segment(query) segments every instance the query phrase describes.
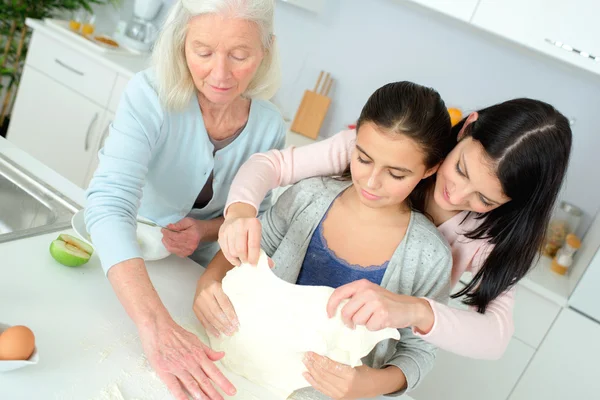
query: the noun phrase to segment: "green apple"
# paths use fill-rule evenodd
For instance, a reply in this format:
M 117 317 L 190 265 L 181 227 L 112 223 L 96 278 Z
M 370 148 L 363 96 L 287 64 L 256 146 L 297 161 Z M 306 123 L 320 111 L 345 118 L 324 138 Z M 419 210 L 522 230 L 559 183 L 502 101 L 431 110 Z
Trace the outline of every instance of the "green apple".
M 53 258 L 60 263 L 66 266 L 75 267 L 82 265 L 88 262 L 93 252 L 93 248 L 88 244 L 79 239 L 67 234 L 60 234 L 58 238 L 51 243 L 50 248 L 50 252 Z

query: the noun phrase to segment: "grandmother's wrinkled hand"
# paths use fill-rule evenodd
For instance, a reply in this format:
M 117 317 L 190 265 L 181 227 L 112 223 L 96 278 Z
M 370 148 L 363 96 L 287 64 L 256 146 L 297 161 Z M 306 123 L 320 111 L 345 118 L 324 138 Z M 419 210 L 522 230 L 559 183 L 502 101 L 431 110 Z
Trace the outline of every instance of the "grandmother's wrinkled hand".
M 213 385 L 213 382 L 227 394 L 233 396 L 236 392 L 235 387 L 223 374 L 214 363 L 223 357 L 224 353 L 214 351 L 200 341 L 198 337 L 182 328 L 171 319 L 162 319 L 149 321 L 138 328 L 141 342 L 148 361 L 159 377 L 164 382 L 171 393 L 178 400 L 188 400 L 187 390 L 193 399 L 212 400 L 224 400 Z
M 207 222 L 187 217 L 174 224 L 170 224 L 161 230 L 163 237 L 162 241 L 168 251 L 181 257 L 187 257 L 193 254 L 199 245 L 206 233 L 202 226 Z

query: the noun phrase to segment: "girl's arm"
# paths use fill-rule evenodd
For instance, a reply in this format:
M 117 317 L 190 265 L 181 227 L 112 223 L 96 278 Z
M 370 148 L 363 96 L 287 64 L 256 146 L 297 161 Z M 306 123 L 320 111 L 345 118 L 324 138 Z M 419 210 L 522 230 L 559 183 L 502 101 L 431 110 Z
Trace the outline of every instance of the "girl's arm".
M 474 307 L 462 309 L 454 308 L 440 303 L 434 299 L 425 299 L 430 305 L 428 311 L 430 323 L 424 325 L 416 325 L 415 333 L 422 338 L 444 350 L 463 356 L 478 359 L 496 360 L 502 357 L 514 332 L 513 314 L 515 290 L 514 286 L 489 303 L 484 314 L 478 313 Z M 454 269 L 465 270 L 475 276 L 480 269 L 491 252 L 492 248 L 487 242 L 480 240 L 463 245 L 468 246 L 475 245 L 477 249 L 474 256 L 468 260 L 455 259 Z M 460 265 L 464 261 L 468 265 Z
M 290 185 L 310 177 L 340 174 L 346 169 L 350 162 L 350 157 L 355 144 L 356 132 L 352 130 L 345 130 L 325 140 L 301 147 L 292 147 L 282 150 L 272 150 L 265 153 L 254 154 L 238 171 L 232 183 L 224 212 L 227 218 L 229 208 L 235 203 L 243 203 L 253 207 L 255 217 L 260 204 L 270 190 L 282 186 Z
M 218 241 L 224 255 L 231 264 L 238 265 L 242 262 L 257 263 L 259 258 L 260 248 L 261 226 L 256 218 L 259 205 L 269 191 L 279 186 L 287 186 L 309 177 L 340 174 L 348 167 L 355 143 L 356 133 L 353 129 L 339 133 L 328 139 L 312 144 L 296 148 L 292 147 L 282 150 L 272 150 L 268 152 L 255 154 L 239 169 L 232 184 L 224 212 L 225 220 L 220 229 Z
M 470 358 L 495 360 L 501 358 L 506 349 L 514 331 L 513 317 L 514 297 L 516 289 L 512 288 L 488 304 L 485 314 L 480 314 L 473 308 L 466 310 L 456 309 L 426 298 L 432 308 L 434 321 L 431 331 L 426 334 L 422 334 L 415 330 L 415 334 L 438 347 L 447 351 Z
M 409 392 L 416 388 L 433 367 L 437 350 L 434 344 L 414 334 L 413 328 L 407 327 L 400 330 L 401 339 L 396 345 L 395 352 L 391 358 L 386 361 L 385 366 L 396 366 L 403 372 L 406 379 L 405 387 L 401 390 L 387 395 L 396 396 L 403 394 L 405 390 Z M 450 281 L 450 273 L 452 265 L 452 256 L 449 250 L 443 251 L 440 245 L 436 253 L 440 254 L 435 261 L 430 261 L 430 265 L 426 265 L 428 272 L 419 282 L 415 282 L 415 289 L 412 294 L 417 297 L 425 297 L 435 299 L 441 302 L 447 301 L 449 295 Z

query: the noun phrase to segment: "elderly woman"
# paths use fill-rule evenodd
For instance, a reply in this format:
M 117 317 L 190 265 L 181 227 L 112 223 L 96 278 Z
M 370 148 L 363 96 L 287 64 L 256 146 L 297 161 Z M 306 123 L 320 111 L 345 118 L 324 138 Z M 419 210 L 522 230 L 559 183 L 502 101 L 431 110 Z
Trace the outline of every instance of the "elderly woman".
M 254 153 L 284 147 L 285 124 L 277 108 L 267 101 L 278 88 L 280 74 L 273 33 L 274 0 L 179 0 L 174 4 L 154 49 L 152 68 L 136 75 L 127 86 L 105 145 L 99 155 L 100 163 L 88 190 L 85 220 L 103 267 L 121 303 L 138 328 L 142 344 L 150 363 L 177 398 L 187 399 L 184 389 L 196 398 L 222 399 L 209 380 L 213 381 L 229 395 L 236 391 L 214 364 L 223 355 L 212 351 L 191 334 L 175 323 L 162 303 L 149 278 L 136 237 L 136 218 L 138 214 L 169 228 L 163 231 L 163 242 L 169 251 L 181 256 L 190 256 L 201 264 L 211 259 L 218 249 L 216 241 L 223 220 L 222 213 L 231 182 L 240 166 Z

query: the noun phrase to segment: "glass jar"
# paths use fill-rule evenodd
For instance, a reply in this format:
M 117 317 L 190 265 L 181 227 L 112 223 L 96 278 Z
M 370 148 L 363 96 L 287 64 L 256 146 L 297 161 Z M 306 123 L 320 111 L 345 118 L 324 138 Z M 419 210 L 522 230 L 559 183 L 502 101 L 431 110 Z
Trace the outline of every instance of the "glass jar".
M 93 14 L 87 14 L 83 24 L 81 28 L 81 34 L 85 36 L 92 36 L 95 30 L 95 24 L 96 16 Z
M 83 23 L 83 19 L 84 15 L 83 15 L 82 11 L 78 10 L 74 12 L 73 11 L 71 18 L 69 22 L 69 26 L 71 30 L 77 33 L 79 33 L 81 29 L 81 27 Z
M 581 241 L 575 234 L 571 233 L 567 235 L 565 244 L 559 249 L 551 264 L 551 270 L 561 275 L 565 275 L 569 270 L 569 268 L 572 264 L 574 255 L 581 246 Z
M 567 202 L 561 202 L 559 206 L 555 211 L 547 231 L 543 248 L 543 254 L 549 257 L 554 257 L 559 249 L 564 245 L 567 235 L 575 233 L 579 226 L 583 213 L 581 209 Z

